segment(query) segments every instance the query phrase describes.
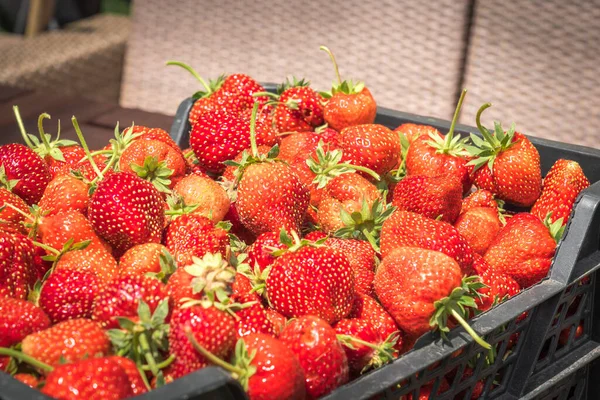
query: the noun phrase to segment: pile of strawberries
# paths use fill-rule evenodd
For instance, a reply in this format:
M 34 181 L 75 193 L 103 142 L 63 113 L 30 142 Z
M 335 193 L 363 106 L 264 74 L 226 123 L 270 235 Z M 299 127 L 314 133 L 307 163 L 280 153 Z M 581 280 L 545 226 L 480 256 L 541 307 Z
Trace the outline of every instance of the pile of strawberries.
M 375 123 L 376 101 L 363 83 L 338 80 L 329 93 L 318 93 L 305 81 L 288 81 L 272 94 L 249 76 L 235 73 L 207 83 L 194 72 L 204 86 L 190 113 L 190 149 L 182 150 L 164 130 L 139 126 L 115 130 L 115 137 L 103 149 L 89 150 L 75 118 L 73 122 L 81 143 L 53 138 L 43 130 L 47 113 L 39 117 L 39 137 L 22 132 L 26 144 L 0 145 L 0 369 L 57 399 L 121 399 L 140 394 L 210 365 L 219 365 L 239 380 L 251 399 L 313 399 L 326 395 L 339 386 L 410 351 L 417 338 L 433 329 L 444 335 L 459 323 L 484 347 L 491 348 L 466 321 L 543 279 L 548 273 L 556 247 L 578 194 L 590 184 L 575 161 L 558 160 L 542 182 L 539 153 L 525 135 L 496 124 L 493 132 L 480 125 L 481 108 L 475 120 L 482 135 L 463 139 L 452 131 L 465 93 L 460 99 L 451 130 L 445 134 L 431 127 L 406 123 L 393 130 Z

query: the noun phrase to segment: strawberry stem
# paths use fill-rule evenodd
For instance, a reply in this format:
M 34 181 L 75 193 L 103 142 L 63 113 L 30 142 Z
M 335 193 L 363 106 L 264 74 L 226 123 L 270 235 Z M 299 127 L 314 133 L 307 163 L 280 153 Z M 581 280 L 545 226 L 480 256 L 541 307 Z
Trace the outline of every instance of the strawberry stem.
M 52 366 L 40 361 L 21 352 L 10 348 L 6 348 L 0 347 L 0 355 L 4 355 L 12 357 L 22 362 L 24 362 L 34 367 L 47 372 L 51 372 L 55 369 Z
M 494 140 L 494 139 L 490 134 L 488 130 L 481 123 L 481 116 L 482 112 L 493 105 L 490 103 L 484 103 L 479 109 L 476 115 L 476 124 L 478 129 L 484 138 L 488 143 L 493 144 L 497 143 L 497 140 Z
M 464 319 L 455 309 L 450 309 L 450 313 L 455 319 L 467 332 L 479 345 L 486 349 L 491 349 L 491 345 L 481 338 Z
M 344 168 L 349 168 L 366 173 L 378 181 L 382 179 L 381 178 L 379 174 L 378 174 L 374 171 L 368 168 L 361 166 L 354 165 L 346 163 L 341 163 L 329 167 L 324 170 L 322 174 L 325 175 L 329 172 L 335 169 Z
M 157 376 L 160 370 L 152 354 L 148 340 L 145 334 L 140 334 L 139 337 L 139 344 L 143 355 L 148 364 L 150 370 L 154 376 Z
M 35 222 L 35 220 L 32 216 L 21 210 L 12 204 L 7 202 L 5 202 L 3 206 L 4 207 L 8 207 L 10 208 L 32 222 Z
M 341 86 L 342 80 L 340 75 L 338 66 L 333 54 L 329 48 L 323 45 L 319 47 L 319 49 L 324 51 L 328 54 L 332 61 L 334 66 L 335 72 L 338 82 Z
M 171 354 L 168 358 L 159 363 L 155 364 L 158 369 L 161 370 L 169 366 L 174 361 L 176 357 L 175 355 Z M 151 367 L 146 365 L 140 367 L 144 371 L 149 371 Z
M 138 372 L 147 390 L 150 391 L 152 390 L 151 386 L 147 378 L 146 374 L 143 369 L 143 368 L 138 365 L 137 367 L 138 371 Z
M 29 138 L 25 130 L 25 128 L 20 114 L 19 107 L 15 105 L 14 107 L 13 105 L 13 111 L 18 124 L 21 135 L 23 138 L 28 147 L 32 149 L 35 148 L 35 147 Z
M 204 87 L 209 95 L 214 91 L 211 88 L 207 83 L 192 67 L 185 63 L 177 61 L 167 61 L 166 65 L 168 66 L 173 65 L 178 66 L 183 68 L 192 74 Z
M 201 355 L 214 364 L 237 376 L 242 376 L 245 372 L 241 369 L 219 358 L 207 350 L 199 344 L 193 335 L 189 327 L 185 329 L 185 333 L 188 339 L 196 351 L 198 351 Z
M 445 148 L 450 146 L 452 139 L 453 139 L 455 126 L 462 107 L 463 102 L 467 92 L 467 89 L 463 89 L 460 96 L 452 119 L 450 128 L 448 132 L 445 137 Z
M 383 352 L 384 353 L 391 358 L 393 358 L 393 354 L 382 346 L 372 343 L 363 340 L 354 336 L 341 334 L 337 334 L 337 338 L 341 343 L 350 347 L 353 342 L 363 345 L 377 351 Z
M 253 106 L 252 111 L 250 123 L 250 138 L 252 154 L 255 158 L 259 157 L 258 149 L 256 141 L 256 118 L 259 105 L 259 103 L 255 102 Z
M 43 249 L 50 253 L 54 254 L 54 255 L 58 256 L 62 253 L 60 251 L 52 247 L 47 245 L 40 242 L 35 241 L 31 240 L 34 245 Z
M 38 118 L 38 129 L 40 137 L 48 154 L 50 153 L 51 149 L 50 143 L 49 143 L 44 130 L 43 125 L 43 120 L 47 118 L 47 119 L 51 119 L 50 115 L 46 113 L 42 113 Z
M 72 118 L 72 123 L 84 151 L 94 171 L 101 180 L 103 177 L 103 173 L 102 173 L 93 159 L 88 146 L 82 133 L 76 118 L 74 115 Z

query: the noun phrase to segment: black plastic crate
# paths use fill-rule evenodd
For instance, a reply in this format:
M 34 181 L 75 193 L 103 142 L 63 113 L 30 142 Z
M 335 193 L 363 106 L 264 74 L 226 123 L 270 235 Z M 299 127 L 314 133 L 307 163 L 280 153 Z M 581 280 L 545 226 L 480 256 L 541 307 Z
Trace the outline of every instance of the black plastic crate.
M 580 366 L 575 384 L 582 388 L 579 377 L 587 374 L 598 344 L 600 318 L 594 318 L 597 280 L 596 271 L 600 266 L 600 150 L 530 137 L 541 155 L 543 175 L 558 158 L 567 158 L 579 162 L 593 185 L 582 193 L 557 251 L 549 277 L 523 292 L 471 321 L 472 327 L 496 348 L 497 353 L 494 362 L 487 366 L 483 361 L 487 352 L 476 343 L 462 328 L 454 329 L 443 342 L 437 334 L 426 334 L 418 340 L 413 350 L 391 363 L 337 389 L 324 398 L 331 399 L 362 399 L 381 398 L 398 399 L 410 393 L 416 398 L 426 385 L 433 385 L 431 399 L 451 400 L 470 399 L 472 391 L 480 381 L 484 384 L 481 398 L 511 400 L 536 391 L 541 384 L 548 385 L 547 376 L 553 376 L 578 355 L 588 354 L 587 363 Z M 216 368 L 206 368 L 165 386 L 157 391 L 138 397 L 145 400 L 158 399 L 210 399 L 215 393 L 222 398 L 245 398 L 238 385 Z M 405 122 L 431 125 L 446 133 L 451 122 L 379 108 L 376 122 L 394 128 Z M 190 127 L 187 118 L 194 101 L 190 98 L 180 104 L 171 131 L 172 136 L 182 148 L 188 147 Z M 35 397 L 35 392 L 5 375 L 0 374 L 0 400 L 13 400 Z M 476 128 L 458 124 L 455 130 L 462 134 L 477 132 Z M 565 329 L 571 329 L 564 345 L 559 342 L 560 333 Z M 584 334 L 575 338 L 575 328 L 583 320 Z M 552 395 L 556 394 L 556 386 L 546 387 Z M 465 373 L 470 363 L 473 370 L 472 374 Z M 586 397 L 568 397 L 564 399 L 586 399 Z

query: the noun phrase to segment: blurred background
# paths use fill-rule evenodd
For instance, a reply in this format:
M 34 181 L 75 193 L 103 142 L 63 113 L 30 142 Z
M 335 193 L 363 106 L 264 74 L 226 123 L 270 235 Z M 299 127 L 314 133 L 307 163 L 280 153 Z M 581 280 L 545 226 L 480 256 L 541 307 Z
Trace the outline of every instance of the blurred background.
M 94 108 L 114 104 L 155 114 L 174 115 L 179 103 L 200 88 L 200 83 L 182 69 L 164 66 L 171 58 L 191 64 L 204 78 L 215 78 L 223 73 L 245 72 L 261 82 L 283 82 L 287 76 L 306 77 L 316 89 L 328 90 L 335 77 L 329 58 L 318 47 L 327 44 L 335 54 L 343 77 L 365 81 L 380 106 L 450 120 L 461 88 L 469 88 L 460 121 L 473 126 L 475 113 L 481 104 L 490 100 L 494 105 L 485 115 L 485 124 L 501 119 L 506 126 L 515 121 L 518 131 L 535 136 L 600 148 L 600 111 L 596 105 L 600 98 L 600 0 L 575 1 L 547 0 L 525 0 L 502 2 L 480 0 L 394 1 L 363 0 L 298 2 L 265 0 L 246 1 L 220 0 L 0 0 L 0 91 L 15 88 L 56 96 L 94 100 Z M 10 117 L 1 109 L 0 122 Z

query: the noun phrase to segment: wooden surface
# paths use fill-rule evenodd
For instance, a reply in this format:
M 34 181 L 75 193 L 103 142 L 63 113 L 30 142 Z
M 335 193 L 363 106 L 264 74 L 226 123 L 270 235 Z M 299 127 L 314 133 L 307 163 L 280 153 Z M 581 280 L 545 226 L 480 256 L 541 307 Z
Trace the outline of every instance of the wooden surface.
M 77 139 L 71 121 L 73 114 L 77 119 L 88 144 L 93 149 L 103 148 L 114 135 L 114 129 L 117 121 L 122 129 L 132 124 L 161 128 L 169 131 L 173 120 L 172 116 L 133 109 L 123 108 L 115 104 L 107 103 L 75 97 L 62 95 L 58 93 L 44 93 L 7 86 L 0 85 L 0 144 L 4 144 L 16 142 L 23 143 L 13 111 L 13 105 L 18 105 L 27 133 L 38 135 L 37 124 L 38 116 L 44 112 L 50 114 L 52 120 L 45 120 L 44 127 L 46 133 L 56 134 L 58 119 L 61 124 L 61 137 L 72 139 Z

